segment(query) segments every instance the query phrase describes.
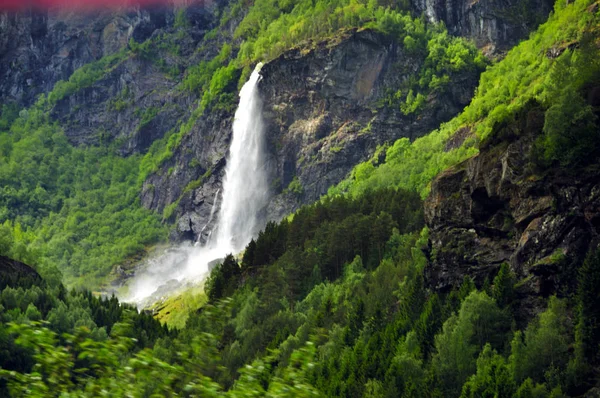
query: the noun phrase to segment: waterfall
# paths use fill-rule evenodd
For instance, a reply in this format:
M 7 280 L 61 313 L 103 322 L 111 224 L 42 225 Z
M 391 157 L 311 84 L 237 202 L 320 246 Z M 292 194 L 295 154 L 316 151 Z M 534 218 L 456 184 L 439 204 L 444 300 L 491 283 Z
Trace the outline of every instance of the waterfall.
M 231 253 L 239 253 L 263 225 L 258 213 L 266 206 L 269 196 L 269 189 L 265 170 L 264 135 L 264 128 L 262 116 L 262 103 L 258 90 L 258 85 L 262 64 L 258 64 L 240 91 L 240 101 L 234 117 L 232 138 L 223 180 L 221 204 L 215 229 L 209 232 L 209 237 L 204 246 L 196 245 L 170 249 L 162 255 L 150 260 L 143 271 L 137 273 L 129 285 L 129 292 L 124 301 L 134 302 L 142 307 L 175 292 L 189 282 L 200 281 L 210 272 L 209 265 Z M 215 212 L 219 191 L 217 189 L 208 221 L 202 229 L 200 235 L 211 222 Z
M 221 245 L 226 252 L 238 252 L 242 250 L 259 228 L 257 216 L 259 212 L 266 204 L 268 197 L 268 188 L 267 179 L 264 169 L 264 129 L 262 117 L 262 103 L 258 91 L 259 74 L 262 64 L 258 64 L 247 82 L 240 91 L 240 100 L 233 124 L 233 133 L 223 186 L 223 196 L 219 214 L 216 245 Z

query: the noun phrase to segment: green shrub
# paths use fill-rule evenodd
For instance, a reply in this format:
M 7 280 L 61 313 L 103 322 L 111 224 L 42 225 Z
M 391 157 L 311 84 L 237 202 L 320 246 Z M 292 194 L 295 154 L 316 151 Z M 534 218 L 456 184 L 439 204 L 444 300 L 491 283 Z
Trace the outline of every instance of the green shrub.
M 294 176 L 292 180 L 288 185 L 284 191 L 284 193 L 290 193 L 298 197 L 302 196 L 304 192 L 304 188 L 301 183 L 298 177 Z
M 123 50 L 115 54 L 104 57 L 97 61 L 83 66 L 75 71 L 71 76 L 68 81 L 60 81 L 56 83 L 53 89 L 48 95 L 48 103 L 53 106 L 62 99 L 82 89 L 89 87 L 103 77 L 127 58 L 127 52 Z

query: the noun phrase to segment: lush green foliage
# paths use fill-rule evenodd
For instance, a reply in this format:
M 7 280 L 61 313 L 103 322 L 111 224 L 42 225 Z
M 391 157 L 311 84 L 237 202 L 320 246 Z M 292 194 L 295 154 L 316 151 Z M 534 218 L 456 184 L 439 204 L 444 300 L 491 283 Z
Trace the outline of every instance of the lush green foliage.
M 597 349 L 600 338 L 600 324 L 596 321 L 600 319 L 600 298 L 597 291 L 600 280 L 600 249 L 589 254 L 579 272 L 579 282 L 578 297 L 579 303 L 577 321 L 577 343 L 576 352 L 580 366 L 585 363 L 589 363 L 593 365 L 600 363 L 600 354 Z M 589 369 L 581 369 L 581 371 L 589 371 Z
M 481 121 L 477 126 L 477 134 L 483 138 L 492 132 L 494 126 L 514 114 L 528 102 L 533 99 L 548 107 L 558 100 L 557 95 L 563 89 L 568 89 L 571 85 L 577 89 L 590 78 L 590 73 L 597 73 L 598 60 L 578 63 L 581 51 L 568 50 L 572 44 L 587 41 L 586 36 L 597 29 L 598 17 L 597 13 L 586 11 L 592 1 L 580 0 L 567 5 L 563 2 L 556 2 L 555 11 L 546 23 L 540 26 L 530 39 L 523 42 L 511 50 L 503 60 L 487 70 L 481 77 L 477 93 L 470 106 L 466 108 L 461 120 L 466 123 Z M 555 71 L 565 67 L 564 63 L 568 64 L 569 72 Z M 553 53 L 561 54 L 556 59 Z M 564 74 L 559 79 L 557 74 Z M 556 85 L 562 86 L 557 90 Z
M 234 36 L 244 39 L 238 55 L 239 61 L 244 64 L 274 58 L 284 51 L 297 45 L 304 40 L 329 36 L 341 29 L 371 27 L 400 36 L 414 34 L 420 36 L 414 40 L 422 39 L 425 32 L 424 22 L 418 20 L 414 20 L 407 15 L 407 7 L 395 3 L 393 9 L 379 5 L 377 1 L 334 0 L 306 1 L 295 2 L 274 0 L 257 0 L 237 28 Z
M 535 101 L 544 108 L 545 127 L 537 148 L 541 164 L 570 164 L 594 151 L 594 110 L 582 102 L 582 94 L 597 75 L 597 49 L 587 45 L 581 33 L 597 24 L 597 14 L 586 13 L 589 1 L 579 0 L 565 7 L 561 5 L 539 32 L 486 72 L 474 101 L 461 116 L 413 144 L 404 138 L 386 149 L 386 163 L 367 162 L 355 168 L 351 178 L 318 203 L 302 208 L 291 219 L 269 225 L 246 249 L 241 260 L 229 256 L 213 270 L 205 288 L 210 303 L 191 315 L 178 334 L 168 332 L 149 317 L 119 305 L 115 299 L 100 300 L 88 293 L 67 292 L 55 280 L 47 286 L 10 280 L 0 294 L 0 375 L 2 392 L 17 396 L 176 396 L 357 396 L 380 397 L 414 396 L 515 397 L 582 395 L 597 381 L 599 320 L 597 286 L 600 273 L 599 251 L 592 249 L 580 272 L 577 296 L 570 299 L 548 298 L 546 309 L 521 326 L 514 314 L 516 277 L 505 263 L 491 283 L 477 289 L 468 277 L 453 291 L 438 295 L 425 287 L 427 228 L 423 229 L 420 196 L 427 193 L 429 181 L 441 170 L 475 153 L 475 138 L 451 151 L 446 143 L 458 129 L 467 129 L 486 141 L 527 104 Z M 140 182 L 169 156 L 208 104 L 217 104 L 235 79 L 224 58 L 191 89 L 201 90 L 208 100 L 179 130 L 154 146 L 145 157 L 118 158 L 108 149 L 70 147 L 59 128 L 47 122 L 43 106 L 16 115 L 14 108 L 3 106 L 0 169 L 3 188 L 0 204 L 0 250 L 22 259 L 39 259 L 76 272 L 89 272 L 87 257 L 99 255 L 95 268 L 106 267 L 141 246 L 149 236 L 137 228 L 146 224 L 159 236 L 162 230 L 155 215 L 140 210 L 136 200 Z M 365 22 L 381 10 L 373 3 L 296 3 L 257 1 L 237 33 L 256 48 L 270 45 L 268 36 L 298 23 L 298 36 L 283 45 Z M 404 36 L 403 45 L 410 51 L 434 48 L 446 65 L 409 90 L 400 105 L 409 114 L 425 94 L 417 89 L 436 90 L 455 64 L 460 66 L 462 46 L 455 47 L 438 34 L 422 45 L 417 34 Z M 550 58 L 546 52 L 572 40 L 581 44 Z M 323 24 L 305 28 L 300 7 Z M 249 48 L 242 45 L 240 60 L 251 59 Z M 317 18 L 317 10 L 323 10 L 324 21 Z M 352 195 L 335 195 L 345 189 Z
M 592 308 L 581 300 L 597 297 L 589 291 L 595 277 L 581 284 L 578 299 L 580 326 L 573 326 L 566 301 L 551 297 L 546 308 L 522 330 L 515 330 L 512 307 L 515 277 L 505 265 L 491 284 L 479 292 L 467 277 L 460 288 L 439 297 L 424 287 L 426 228 L 419 233 L 418 196 L 402 191 L 386 190 L 366 193 L 355 199 L 337 198 L 301 209 L 292 220 L 270 225 L 246 249 L 240 265 L 232 255 L 214 269 L 206 288 L 211 301 L 198 312 L 190 314 L 185 326 L 175 336 L 143 317 L 135 317 L 113 299 L 103 302 L 90 295 L 40 287 L 19 288 L 7 287 L 0 295 L 0 317 L 15 322 L 0 329 L 0 349 L 10 353 L 0 374 L 12 396 L 90 396 L 105 390 L 112 394 L 230 396 L 362 396 L 377 397 L 422 396 L 500 397 L 553 396 L 580 393 L 589 388 L 590 374 L 580 373 L 582 363 L 569 347 L 576 341 L 588 341 L 599 326 Z M 594 251 L 586 262 L 585 271 L 596 274 L 598 254 Z
M 204 305 L 208 299 L 204 291 L 204 286 L 201 285 L 196 287 L 188 289 L 180 293 L 172 295 L 153 304 L 149 309 L 153 313 L 154 317 L 162 323 L 166 324 L 171 328 L 183 328 L 190 314 L 196 311 Z
M 430 182 L 441 171 L 477 153 L 473 140 L 455 149 L 445 150 L 447 141 L 459 126 L 454 120 L 427 135 L 418 139 L 411 143 L 406 137 L 398 140 L 386 150 L 385 163 L 377 164 L 374 160 L 365 162 L 356 166 L 351 173 L 350 177 L 328 191 L 328 196 L 334 196 L 344 192 L 348 192 L 355 197 L 365 191 L 385 186 L 397 187 L 418 191 L 424 199 L 428 195 Z
M 188 69 L 185 77 L 181 84 L 183 89 L 193 92 L 199 92 L 204 91 L 209 87 L 212 76 L 215 72 L 218 69 L 227 63 L 232 52 L 232 47 L 227 43 L 225 43 L 216 57 L 209 61 L 205 61 L 201 62 L 197 65 L 193 66 Z
M 386 243 L 394 231 L 401 234 L 416 230 L 422 225 L 421 203 L 417 195 L 401 191 L 380 190 L 376 192 L 368 192 L 358 200 L 339 198 L 305 207 L 298 211 L 290 222 L 284 221 L 279 224 L 269 223 L 259 235 L 257 240 L 249 243 L 241 262 L 241 268 L 244 273 L 252 273 L 266 265 L 274 263 L 279 264 L 284 271 L 283 276 L 290 285 L 287 290 L 281 285 L 281 291 L 286 291 L 287 299 L 292 302 L 303 296 L 311 286 L 306 286 L 301 281 L 336 280 L 344 274 L 343 266 L 357 256 L 361 257 L 361 265 L 371 270 L 382 261 Z M 214 270 L 207 284 L 207 295 L 212 301 L 232 294 L 242 276 L 237 263 L 233 257 L 227 257 L 221 266 Z
M 145 245 L 165 238 L 166 230 L 157 216 L 139 205 L 139 186 L 137 182 L 140 156 L 119 157 L 113 147 L 74 147 L 70 145 L 61 128 L 50 122 L 44 109 L 45 104 L 42 99 L 35 107 L 20 112 L 20 117 L 10 123 L 10 129 L 0 132 L 0 230 L 0 247 L 2 253 L 38 266 L 43 275 L 56 274 L 56 268 L 63 273 L 68 284 L 95 286 L 109 273 L 114 265 L 143 250 Z
M 7 396 L 10 389 L 11 396 L 44 396 L 57 395 L 76 386 L 83 388 L 88 378 L 109 374 L 125 355 L 129 356 L 143 348 L 153 346 L 157 338 L 170 335 L 168 329 L 147 314 L 138 314 L 134 308 L 120 303 L 116 298 L 98 298 L 87 292 L 66 291 L 62 285 L 51 287 L 39 282 L 33 284 L 6 286 L 0 293 L 0 395 Z M 25 384 L 14 389 L 10 387 L 12 382 L 16 387 L 21 383 Z
M 207 109 L 209 105 L 213 104 L 213 109 L 223 108 L 231 112 L 234 110 L 236 94 L 234 94 L 235 89 L 237 88 L 236 79 L 238 71 L 234 63 L 230 63 L 228 66 L 217 69 L 212 76 L 208 87 L 204 92 L 200 104 L 202 110 Z
M 492 140 L 496 132 L 532 101 L 539 103 L 546 111 L 544 133 L 540 138 L 535 149 L 540 164 L 546 167 L 556 161 L 565 166 L 578 166 L 597 159 L 599 142 L 597 118 L 586 101 L 587 89 L 600 81 L 600 52 L 596 44 L 599 20 L 598 12 L 587 11 L 593 1 L 579 0 L 567 5 L 560 1 L 556 3 L 555 11 L 545 23 L 531 37 L 511 50 L 503 60 L 490 67 L 481 76 L 480 84 L 470 105 L 458 116 L 435 131 L 411 143 L 406 139 L 400 139 L 387 149 L 385 163 L 378 165 L 374 160 L 357 165 L 349 178 L 330 190 L 330 196 L 345 192 L 356 195 L 365 190 L 385 186 L 392 186 L 417 190 L 424 198 L 428 194 L 430 181 L 441 171 L 477 153 L 476 140 Z M 455 134 L 469 132 L 470 138 L 456 148 L 446 145 Z

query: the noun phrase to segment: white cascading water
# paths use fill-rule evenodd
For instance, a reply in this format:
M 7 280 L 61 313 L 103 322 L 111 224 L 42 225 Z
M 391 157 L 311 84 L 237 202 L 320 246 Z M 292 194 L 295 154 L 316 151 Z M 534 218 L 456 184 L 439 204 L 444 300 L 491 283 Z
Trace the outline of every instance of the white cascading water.
M 217 224 L 214 231 L 209 233 L 215 239 L 208 239 L 204 246 L 174 248 L 151 260 L 144 271 L 136 275 L 129 285 L 129 292 L 124 301 L 134 302 L 141 306 L 148 304 L 159 296 L 174 292 L 186 282 L 197 282 L 206 277 L 209 271 L 209 264 L 218 259 L 224 258 L 227 254 L 240 252 L 262 226 L 258 214 L 268 201 L 268 184 L 265 170 L 264 137 L 264 129 L 262 117 L 262 103 L 258 90 L 258 85 L 262 64 L 258 64 L 248 80 L 240 91 L 240 101 L 234 117 L 232 140 L 226 166 L 221 204 Z M 217 191 L 207 226 L 210 223 L 217 203 Z
M 267 179 L 264 169 L 264 129 L 262 117 L 262 102 L 259 95 L 257 84 L 260 78 L 260 70 L 263 64 L 258 64 L 247 83 L 243 87 L 240 92 L 240 101 L 233 124 L 233 133 L 223 186 L 223 196 L 218 219 L 216 246 L 221 245 L 225 252 L 237 252 L 241 251 L 257 231 L 257 214 L 266 204 L 268 197 L 268 188 Z
M 206 229 L 211 223 L 214 217 L 215 210 L 217 207 L 218 200 L 218 196 L 220 192 L 220 188 L 219 190 L 218 188 L 213 199 L 213 203 L 211 207 L 211 211 L 210 212 L 208 221 L 205 224 L 199 233 L 195 244 L 196 246 L 200 244 L 201 242 L 201 238 L 203 234 Z M 212 234 L 213 230 L 210 230 L 207 237 L 206 242 L 207 244 L 210 243 L 210 238 Z

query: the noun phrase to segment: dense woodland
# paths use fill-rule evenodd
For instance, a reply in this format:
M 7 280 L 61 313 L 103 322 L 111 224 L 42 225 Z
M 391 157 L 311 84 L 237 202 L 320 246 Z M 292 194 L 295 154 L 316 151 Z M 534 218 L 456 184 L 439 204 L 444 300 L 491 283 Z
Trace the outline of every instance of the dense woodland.
M 213 271 L 206 288 L 210 302 L 199 311 L 190 315 L 184 329 L 169 331 L 152 318 L 119 305 L 116 299 L 98 299 L 87 293 L 68 292 L 61 286 L 41 285 L 8 286 L 1 293 L 3 389 L 13 396 L 82 395 L 125 395 L 274 396 L 361 396 L 376 397 L 417 396 L 507 396 L 530 397 L 578 395 L 595 384 L 600 302 L 596 289 L 600 274 L 600 251 L 590 252 L 579 273 L 579 289 L 572 298 L 549 298 L 547 309 L 523 326 L 516 323 L 515 277 L 504 264 L 495 278 L 478 289 L 468 277 L 458 289 L 446 294 L 435 294 L 424 287 L 423 273 L 428 229 L 422 227 L 419 195 L 405 191 L 385 190 L 365 193 L 357 199 L 338 198 L 301 209 L 291 221 L 270 225 L 247 247 L 240 264 L 230 255 Z
M 391 88 L 389 105 L 415 114 L 431 90 L 441 90 L 456 70 L 482 67 L 486 62 L 472 45 L 407 14 L 406 5 L 373 1 L 286 1 L 258 0 L 247 11 L 243 2 L 235 3 L 222 14 L 222 27 L 233 18 L 242 19 L 229 44 L 224 44 L 214 59 L 189 68 L 182 77 L 181 89 L 199 93 L 199 107 L 177 131 L 155 143 L 145 155 L 117 156 L 115 145 L 72 147 L 58 124 L 50 122 L 48 112 L 55 100 L 87 85 L 126 56 L 152 57 L 157 42 L 131 43 L 128 50 L 83 68 L 26 111 L 4 104 L 0 125 L 0 254 L 34 265 L 44 279 L 0 276 L 0 396 L 83 396 L 382 397 L 545 397 L 580 396 L 598 385 L 600 326 L 600 249 L 592 248 L 579 268 L 576 290 L 562 297 L 548 297 L 544 310 L 529 317 L 521 316 L 516 291 L 520 282 L 505 263 L 495 276 L 478 287 L 468 276 L 451 292 L 436 292 L 428 287 L 423 274 L 430 254 L 421 206 L 433 177 L 441 171 L 502 140 L 500 127 L 519 117 L 523 108 L 534 104 L 544 109 L 544 129 L 533 148 L 531 167 L 539 172 L 554 167 L 568 167 L 575 171 L 598 166 L 598 109 L 586 101 L 586 90 L 600 83 L 599 13 L 590 0 L 558 1 L 547 24 L 484 71 L 473 102 L 456 118 L 414 143 L 404 138 L 381 149 L 373 159 L 357 166 L 349 177 L 317 203 L 306 206 L 280 223 L 269 223 L 238 259 L 230 254 L 212 272 L 204 287 L 209 303 L 190 313 L 184 327 L 171 329 L 132 307 L 67 286 L 97 287 L 113 266 L 167 236 L 169 218 L 141 208 L 138 197 L 142 180 L 168 158 L 199 115 L 219 107 L 231 107 L 238 81 L 244 81 L 254 61 L 271 59 L 286 50 L 352 27 L 368 27 L 395 35 L 402 44 L 426 59 L 428 67 L 404 87 Z M 459 147 L 447 151 L 446 143 L 457 130 L 468 128 L 475 133 Z M 546 56 L 548 48 L 560 49 L 556 57 Z

